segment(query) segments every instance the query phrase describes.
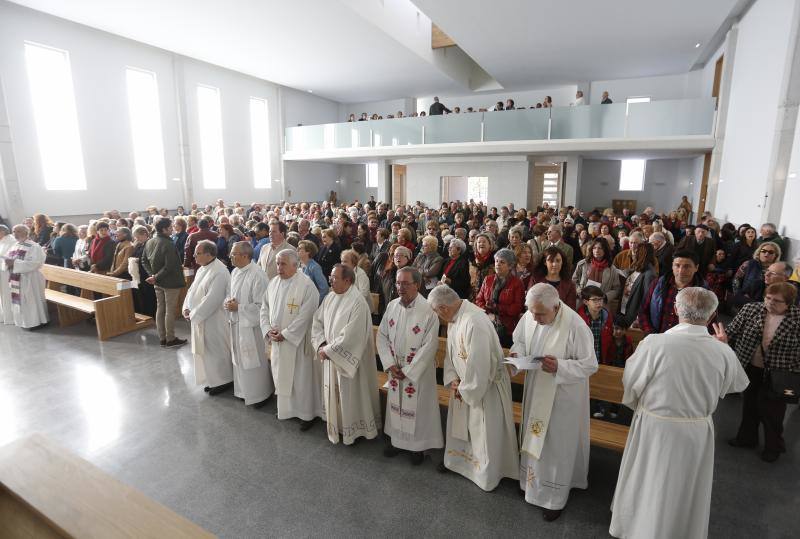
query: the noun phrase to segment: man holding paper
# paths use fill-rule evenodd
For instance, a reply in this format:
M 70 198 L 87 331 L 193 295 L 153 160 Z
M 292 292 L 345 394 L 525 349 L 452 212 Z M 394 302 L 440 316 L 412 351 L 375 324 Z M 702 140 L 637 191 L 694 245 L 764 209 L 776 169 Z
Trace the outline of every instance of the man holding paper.
M 448 323 L 447 355 L 444 367 L 444 383 L 452 388 L 448 411 L 444 460 L 438 471 L 452 470 L 471 480 L 485 491 L 493 491 L 503 477 L 517 478 L 519 458 L 515 435 L 510 381 L 497 334 L 491 322 L 482 309 L 467 301 L 460 299 L 457 293 L 447 285 L 438 285 L 429 293 L 428 302 L 440 318 Z
M 395 457 L 400 449 L 412 452 L 411 463 L 417 466 L 423 462 L 425 450 L 444 447 L 436 383 L 436 369 L 435 358 L 438 346 L 439 319 L 420 292 L 423 281 L 422 273 L 415 268 L 406 266 L 397 271 L 395 281 L 399 297 L 388 304 L 376 337 L 377 350 L 384 370 L 389 374 L 384 433 L 391 438 L 391 444 L 383 451 L 386 457 Z
M 589 388 L 588 379 L 598 368 L 591 331 L 576 312 L 560 300 L 556 289 L 548 283 L 538 283 L 528 290 L 526 300 L 527 312 L 519 322 L 513 334 L 512 356 L 525 357 L 542 357 L 541 362 L 533 362 L 525 380 L 523 403 L 523 417 L 520 426 L 520 486 L 527 502 L 542 507 L 545 521 L 557 520 L 565 506 L 571 488 L 588 488 L 587 475 L 589 463 Z

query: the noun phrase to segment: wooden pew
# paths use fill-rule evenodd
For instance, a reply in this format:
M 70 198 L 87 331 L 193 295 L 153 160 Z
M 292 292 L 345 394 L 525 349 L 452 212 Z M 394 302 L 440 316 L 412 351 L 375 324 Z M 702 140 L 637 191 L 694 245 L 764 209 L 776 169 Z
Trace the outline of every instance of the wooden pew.
M 9 539 L 52 538 L 181 538 L 213 538 L 213 535 L 136 490 L 118 481 L 88 462 L 60 448 L 40 435 L 36 434 L 8 444 L 0 449 L 0 537 Z
M 589 380 L 590 398 L 614 403 L 621 404 L 623 395 L 622 377 L 623 373 L 623 368 L 600 365 L 598 370 Z M 590 444 L 620 452 L 624 450 L 629 427 L 597 419 L 590 418 Z M 436 357 L 436 368 L 443 368 L 447 352 L 447 339 L 439 336 Z M 448 408 L 450 400 L 450 389 L 437 384 L 438 399 L 440 406 Z M 522 402 L 513 402 L 513 411 L 515 424 L 519 425 L 522 419 Z M 380 390 L 386 392 L 384 386 L 388 378 L 386 372 L 378 372 L 378 378 Z M 525 380 L 525 373 L 521 372 L 511 377 L 511 383 L 522 385 Z M 504 349 L 504 355 L 508 356 L 510 350 Z M 378 328 L 374 327 L 373 335 L 376 336 Z
M 106 340 L 116 336 L 150 326 L 153 321 L 151 317 L 134 312 L 133 301 L 130 281 L 113 277 L 50 265 L 43 265 L 41 271 L 47 282 L 45 293 L 46 300 L 57 306 L 60 327 L 72 326 L 94 315 L 99 339 Z M 81 289 L 80 296 L 76 296 L 60 291 L 64 285 Z M 95 299 L 95 292 L 104 295 L 99 299 Z

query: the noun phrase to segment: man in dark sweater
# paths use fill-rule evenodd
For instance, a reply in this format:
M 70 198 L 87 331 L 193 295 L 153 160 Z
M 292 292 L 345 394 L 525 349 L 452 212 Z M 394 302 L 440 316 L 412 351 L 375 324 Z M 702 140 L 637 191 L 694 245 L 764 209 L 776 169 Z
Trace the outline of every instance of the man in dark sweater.
M 170 237 L 172 230 L 172 221 L 168 218 L 162 218 L 155 225 L 156 235 L 145 244 L 141 262 L 149 277 L 145 280 L 154 287 L 157 301 L 156 324 L 161 346 L 168 347 L 180 346 L 186 343 L 185 339 L 176 338 L 174 332 L 174 322 L 176 314 L 177 304 L 181 289 L 186 285 L 179 255 Z
M 450 113 L 450 109 L 449 109 L 439 102 L 439 97 L 434 97 L 434 103 L 430 106 L 429 111 L 429 115 L 433 116 L 434 115 L 441 115 L 445 112 Z

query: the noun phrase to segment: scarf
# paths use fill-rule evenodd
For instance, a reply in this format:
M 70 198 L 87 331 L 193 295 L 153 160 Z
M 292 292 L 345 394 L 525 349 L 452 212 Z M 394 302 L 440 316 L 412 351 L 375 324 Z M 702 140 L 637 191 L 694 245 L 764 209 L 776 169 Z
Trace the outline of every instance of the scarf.
M 111 240 L 110 236 L 103 237 L 95 236 L 90 249 L 90 259 L 92 264 L 98 264 L 102 259 L 105 245 Z
M 450 259 L 445 268 L 443 272 L 443 276 L 447 275 L 454 265 L 456 263 L 457 259 Z
M 602 282 L 602 277 L 604 272 L 608 267 L 608 263 L 606 259 L 598 260 L 596 258 L 592 258 L 588 272 L 588 278 L 593 281 L 598 282 Z
M 485 265 L 486 263 L 490 258 L 492 253 L 491 252 L 485 255 L 482 255 L 476 252 L 475 253 L 475 259 L 476 265 L 481 267 Z
M 21 305 L 21 274 L 13 270 L 9 273 L 9 288 L 10 288 L 12 304 L 17 305 Z M 33 242 L 27 241 L 18 243 L 16 248 L 8 252 L 7 258 L 14 260 L 24 260 L 28 250 L 33 246 Z

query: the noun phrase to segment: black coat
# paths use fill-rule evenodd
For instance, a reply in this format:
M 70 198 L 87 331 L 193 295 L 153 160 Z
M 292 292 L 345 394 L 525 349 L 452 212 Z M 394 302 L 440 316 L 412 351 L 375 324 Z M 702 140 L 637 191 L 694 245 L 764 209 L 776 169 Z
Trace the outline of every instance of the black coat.
M 462 256 L 457 259 L 452 268 L 448 271 L 447 276 L 451 281 L 449 285 L 458 295 L 462 299 L 469 299 L 471 290 L 469 267 L 469 263 L 466 257 Z M 442 273 L 448 266 L 451 260 L 448 256 L 444 261 L 442 265 Z
M 330 245 L 330 247 L 323 245 L 317 256 L 317 261 L 321 266 L 323 273 L 327 279 L 330 275 L 334 265 L 341 262 L 340 257 L 342 249 L 340 245 L 336 242 L 335 242 Z

